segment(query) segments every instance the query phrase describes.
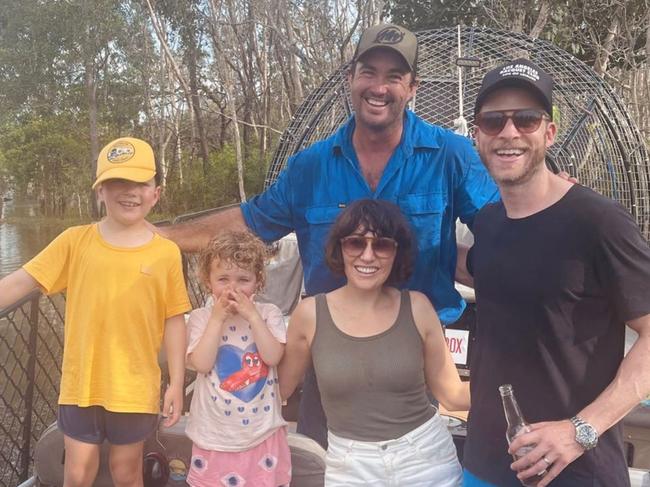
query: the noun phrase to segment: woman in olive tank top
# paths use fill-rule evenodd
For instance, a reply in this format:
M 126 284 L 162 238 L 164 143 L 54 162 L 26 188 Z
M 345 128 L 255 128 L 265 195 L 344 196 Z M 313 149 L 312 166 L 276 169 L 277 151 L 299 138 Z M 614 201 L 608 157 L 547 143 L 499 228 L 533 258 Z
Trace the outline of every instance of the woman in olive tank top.
M 469 384 L 461 382 L 446 345 L 440 322 L 428 298 L 418 291 L 398 290 L 395 286 L 409 278 L 413 259 L 412 239 L 409 225 L 397 206 L 386 201 L 366 199 L 354 202 L 339 215 L 332 228 L 326 245 L 325 258 L 332 271 L 345 277 L 347 283 L 334 291 L 301 300 L 291 317 L 284 357 L 279 367 L 280 388 L 283 398 L 289 397 L 299 383 L 310 361 L 313 363 L 328 424 L 328 444 L 325 479 L 325 487 L 384 486 L 458 487 L 462 480 L 461 469 L 451 435 L 427 396 L 427 387 L 447 410 L 465 410 L 469 408 Z

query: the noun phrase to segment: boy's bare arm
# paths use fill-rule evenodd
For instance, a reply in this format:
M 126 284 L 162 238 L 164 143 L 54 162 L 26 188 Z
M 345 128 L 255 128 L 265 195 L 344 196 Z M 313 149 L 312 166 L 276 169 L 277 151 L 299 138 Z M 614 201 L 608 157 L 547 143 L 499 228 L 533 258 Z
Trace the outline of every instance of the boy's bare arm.
M 235 207 L 204 216 L 192 221 L 166 226 L 158 227 L 154 227 L 154 231 L 167 238 L 175 242 L 183 251 L 192 252 L 196 252 L 206 247 L 210 240 L 216 236 L 219 232 L 226 230 L 243 230 L 248 228 L 243 217 L 240 207 Z
M 167 319 L 165 323 L 164 340 L 164 344 L 167 357 L 170 382 L 169 386 L 165 392 L 163 403 L 163 416 L 168 417 L 164 424 L 167 427 L 171 426 L 177 422 L 182 412 L 184 391 L 183 391 L 185 368 L 186 334 L 184 316 L 180 314 Z
M 0 280 L 0 309 L 6 308 L 27 295 L 31 292 L 39 287 L 38 282 L 22 268 L 17 270 Z

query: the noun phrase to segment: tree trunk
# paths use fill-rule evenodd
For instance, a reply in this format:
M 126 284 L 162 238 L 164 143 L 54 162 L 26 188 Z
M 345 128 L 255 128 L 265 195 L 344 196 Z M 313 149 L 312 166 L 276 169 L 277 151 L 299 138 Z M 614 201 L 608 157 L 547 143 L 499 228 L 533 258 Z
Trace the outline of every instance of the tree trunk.
M 93 181 L 95 178 L 99 148 L 99 141 L 97 125 L 97 105 L 94 54 L 94 50 L 95 40 L 91 38 L 91 26 L 87 23 L 88 16 L 84 14 L 86 21 L 85 30 L 86 44 L 83 48 L 84 56 L 84 80 L 86 95 L 88 106 L 88 116 L 90 147 L 90 162 Z M 93 219 L 98 219 L 100 215 L 98 202 L 94 191 L 90 189 L 91 210 Z M 83 3 L 83 9 L 86 10 L 88 6 L 86 0 Z
M 292 20 L 290 16 L 290 9 L 288 3 L 284 0 L 282 0 L 280 12 L 282 24 L 284 27 L 287 38 L 288 48 L 286 52 L 288 63 L 287 69 L 291 90 L 289 94 L 292 115 L 294 113 L 299 104 L 304 98 L 301 78 L 298 67 L 296 56 L 293 52 L 292 49 L 296 42 Z
M 88 104 L 88 115 L 90 146 L 90 155 L 93 181 L 96 173 L 99 150 L 99 140 L 97 126 L 97 111 L 96 88 L 94 72 L 94 67 L 91 61 L 87 60 L 85 66 L 85 86 Z M 92 218 L 96 219 L 100 216 L 96 197 L 93 190 L 91 190 L 91 198 Z
M 540 5 L 539 12 L 535 24 L 532 29 L 529 35 L 534 39 L 538 39 L 541 34 L 548 21 L 549 16 L 550 12 L 550 4 L 549 0 L 541 0 Z
M 594 66 L 594 71 L 602 77 L 605 73 L 607 71 L 609 60 L 614 43 L 619 30 L 620 23 L 621 7 L 618 7 L 614 13 L 608 29 L 608 33 L 605 38 L 601 46 L 598 46 L 598 50 Z
M 192 101 L 191 105 L 196 123 L 196 127 L 198 134 L 200 146 L 200 152 L 203 165 L 203 176 L 207 179 L 210 169 L 209 150 L 204 125 L 203 117 L 198 90 L 197 63 L 197 50 L 195 44 L 188 39 L 189 43 L 188 54 L 187 58 L 191 96 Z
M 517 8 L 512 15 L 512 20 L 510 26 L 510 30 L 516 33 L 520 33 L 524 31 L 526 12 L 524 8 Z
M 229 67 L 224 66 L 223 70 L 224 74 L 223 79 L 223 86 L 226 93 L 226 99 L 232 122 L 233 134 L 235 149 L 240 200 L 242 202 L 247 201 L 244 184 L 244 171 L 239 124 L 234 96 L 234 92 L 230 76 L 224 73 Z
M 641 129 L 645 136 L 645 140 L 650 141 L 650 7 L 649 2 L 646 2 L 646 6 L 645 39 L 645 62 L 641 66 L 645 65 L 645 69 L 641 68 L 639 71 L 639 75 L 640 81 L 638 85 L 642 90 L 641 97 L 644 101 L 644 105 L 640 111 L 639 123 L 641 124 Z
M 147 5 L 153 27 L 162 49 L 169 63 L 171 68 L 182 88 L 189 106 L 192 111 L 192 92 L 190 87 L 182 74 L 178 65 L 175 60 L 171 51 L 168 45 L 164 31 L 151 3 L 151 0 L 145 0 Z
M 268 131 L 267 127 L 270 117 L 270 109 L 271 105 L 270 100 L 269 77 L 269 61 L 268 63 L 269 36 L 266 28 L 264 30 L 261 57 L 261 82 L 262 108 L 262 126 L 259 147 L 259 161 L 261 165 L 264 161 L 267 148 Z

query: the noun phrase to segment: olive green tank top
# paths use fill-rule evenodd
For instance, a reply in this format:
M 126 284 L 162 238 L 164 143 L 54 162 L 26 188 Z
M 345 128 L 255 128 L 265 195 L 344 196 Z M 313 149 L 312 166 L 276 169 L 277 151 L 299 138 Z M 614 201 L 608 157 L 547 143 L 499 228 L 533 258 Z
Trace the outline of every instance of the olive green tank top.
M 427 398 L 424 372 L 423 341 L 416 327 L 412 313 L 409 292 L 405 289 L 401 294 L 401 302 L 397 318 L 392 326 L 382 333 L 368 337 L 353 337 L 341 331 L 334 323 L 324 294 L 316 295 L 316 329 L 311 348 L 312 357 L 323 406 L 330 431 L 340 437 L 362 441 L 383 441 L 400 437 L 434 417 L 435 409 Z

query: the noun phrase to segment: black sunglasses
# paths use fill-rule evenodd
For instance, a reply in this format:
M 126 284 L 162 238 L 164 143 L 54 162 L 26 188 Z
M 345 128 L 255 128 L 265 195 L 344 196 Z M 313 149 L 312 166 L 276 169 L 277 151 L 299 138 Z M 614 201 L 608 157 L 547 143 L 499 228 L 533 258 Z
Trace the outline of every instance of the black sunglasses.
M 355 235 L 351 235 L 340 239 L 342 251 L 351 257 L 357 257 L 363 253 L 369 243 L 375 255 L 381 258 L 390 257 L 396 250 L 398 244 L 393 238 L 385 237 L 375 237 Z
M 533 109 L 521 109 L 523 110 L 505 111 L 489 111 L 479 113 L 476 117 L 476 124 L 481 131 L 487 135 L 493 136 L 498 134 L 503 130 L 506 125 L 508 120 L 512 120 L 512 122 L 518 131 L 526 134 L 534 132 L 540 127 L 542 120 L 546 119 L 550 121 L 550 117 L 544 111 Z

